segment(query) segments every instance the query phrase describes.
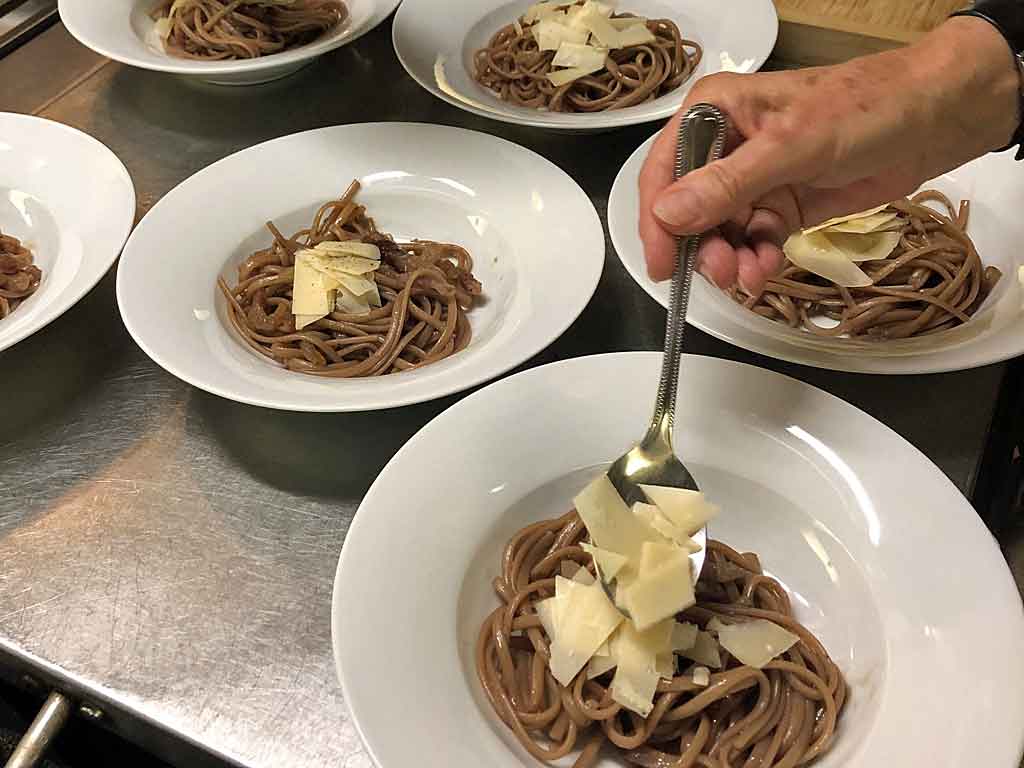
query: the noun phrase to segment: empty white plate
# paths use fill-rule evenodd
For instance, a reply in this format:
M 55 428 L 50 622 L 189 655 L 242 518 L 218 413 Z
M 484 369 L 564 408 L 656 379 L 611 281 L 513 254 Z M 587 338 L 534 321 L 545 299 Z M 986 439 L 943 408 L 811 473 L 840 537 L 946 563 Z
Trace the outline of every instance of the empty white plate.
M 47 325 L 70 308 L 98 282 L 114 263 L 131 229 L 135 213 L 135 191 L 130 177 L 122 162 L 105 146 L 86 134 L 62 124 L 22 114 L 0 113 L 0 231 L 19 239 L 33 252 L 34 262 L 44 273 L 39 289 L 0 322 L 0 351 L 7 348 Z
M 312 62 L 316 57 L 354 41 L 377 26 L 391 13 L 401 0 L 344 0 L 350 15 L 341 25 L 308 45 L 254 59 L 221 61 L 192 60 L 173 56 L 166 52 L 154 31 L 154 21 L 150 15 L 158 0 L 59 0 L 59 12 L 63 23 L 78 41 L 101 55 L 131 66 L 163 72 L 194 76 L 212 83 L 227 85 L 247 85 L 270 81 L 287 75 Z
M 667 118 L 679 107 L 694 82 L 704 75 L 722 71 L 754 72 L 761 67 L 773 49 L 778 31 L 777 15 L 772 0 L 731 0 L 721 3 L 663 0 L 616 0 L 615 10 L 649 18 L 667 18 L 676 22 L 685 38 L 701 43 L 705 53 L 694 75 L 678 89 L 655 100 L 632 107 L 590 114 L 570 114 L 551 112 L 508 104 L 473 80 L 473 53 L 488 42 L 494 33 L 523 14 L 533 0 L 452 0 L 439 6 L 436 0 L 404 0 L 394 20 L 393 35 L 395 50 L 405 69 L 418 83 L 439 98 L 475 114 L 509 123 L 574 131 L 602 130 Z M 443 74 L 444 86 L 437 75 Z
M 994 303 L 992 314 L 976 325 L 970 324 L 940 346 L 923 353 L 888 356 L 878 355 L 838 353 L 787 341 L 771 323 L 736 304 L 703 279 L 695 279 L 686 320 L 711 335 L 745 349 L 782 360 L 832 370 L 881 374 L 914 374 L 944 372 L 978 367 L 1024 354 L 1024 290 L 1017 278 L 1018 268 L 1024 264 L 1020 243 L 1024 242 L 1024 187 L 1019 180 L 1020 168 L 1007 156 L 987 155 L 924 185 L 944 192 L 955 202 L 965 198 L 971 201 L 971 216 L 968 231 L 984 262 L 999 267 L 1004 274 L 986 306 Z M 608 222 L 613 245 L 627 271 L 650 296 L 667 308 L 670 283 L 655 283 L 648 277 L 637 225 L 639 208 L 638 187 L 639 172 L 655 137 L 650 138 L 630 157 L 618 174 L 609 197 Z
M 588 197 L 569 176 L 544 158 L 508 141 L 461 129 L 410 123 L 373 123 L 326 128 L 288 136 L 249 148 L 207 167 L 171 191 L 142 219 L 125 248 L 118 272 L 117 295 L 124 323 L 139 345 L 161 366 L 192 385 L 230 399 L 273 408 L 302 411 L 359 411 L 393 407 L 436 398 L 474 386 L 505 372 L 542 350 L 568 327 L 590 300 L 602 270 L 605 250 L 601 221 Z M 363 183 L 359 198 L 380 228 L 401 240 L 419 238 L 458 243 L 474 257 L 474 274 L 482 283 L 485 302 L 468 313 L 474 338 L 464 351 L 420 369 L 374 378 L 328 379 L 285 370 L 248 348 L 229 325 L 226 303 L 215 285 L 218 275 L 234 286 L 240 261 L 271 241 L 264 223 L 271 219 L 287 234 L 308 226 L 317 208 L 342 194 L 354 177 Z
M 788 587 L 798 618 L 822 640 L 852 688 L 833 749 L 816 767 L 863 768 L 867 766 L 1017 768 L 1024 734 L 1024 615 L 1019 594 L 997 545 L 967 501 L 934 465 L 890 429 L 837 398 L 779 374 L 731 362 L 692 356 L 683 359 L 676 446 L 705 493 L 723 508 L 708 534 L 742 550 L 757 551 L 766 570 Z M 380 768 L 426 765 L 458 768 L 538 766 L 492 711 L 475 677 L 474 648 L 481 622 L 498 603 L 491 586 L 505 541 L 521 526 L 567 512 L 578 489 L 643 433 L 661 364 L 657 353 L 627 353 L 581 358 L 537 368 L 496 383 L 464 399 L 428 424 L 395 455 L 366 494 L 345 540 L 335 581 L 332 624 L 335 655 L 346 700 L 371 755 Z M 601 765 L 623 765 L 608 755 Z M 438 471 L 438 456 L 451 471 Z

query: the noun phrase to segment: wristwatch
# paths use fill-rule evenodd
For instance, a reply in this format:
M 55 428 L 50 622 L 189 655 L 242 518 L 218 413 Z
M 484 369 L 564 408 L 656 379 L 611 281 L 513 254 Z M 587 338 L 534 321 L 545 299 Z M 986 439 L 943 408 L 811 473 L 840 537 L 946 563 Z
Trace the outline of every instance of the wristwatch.
M 979 0 L 973 8 L 952 14 L 954 16 L 972 16 L 983 19 L 994 26 L 1002 35 L 1008 43 L 1020 75 L 1020 116 L 1021 120 L 1010 144 L 999 151 L 1018 147 L 1016 160 L 1024 160 L 1024 0 Z

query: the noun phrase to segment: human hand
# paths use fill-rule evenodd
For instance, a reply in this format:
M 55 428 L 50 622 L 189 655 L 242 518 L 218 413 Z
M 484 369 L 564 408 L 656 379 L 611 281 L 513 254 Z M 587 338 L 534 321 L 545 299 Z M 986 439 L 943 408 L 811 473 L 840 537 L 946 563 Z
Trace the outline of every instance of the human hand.
M 987 22 L 973 18 L 954 18 L 913 46 L 828 67 L 750 75 L 716 74 L 697 82 L 679 112 L 664 128 L 648 155 L 640 175 L 640 231 L 650 276 L 657 281 L 670 278 L 675 266 L 675 236 L 708 232 L 698 254 L 698 270 L 723 289 L 738 283 L 747 293 L 756 294 L 783 263 L 782 245 L 792 232 L 832 218 L 880 205 L 909 194 L 924 182 L 1009 142 L 1018 122 L 1018 75 L 1005 40 Z M 732 127 L 727 156 L 673 183 L 676 135 L 680 118 L 695 103 L 714 103 L 730 117 Z

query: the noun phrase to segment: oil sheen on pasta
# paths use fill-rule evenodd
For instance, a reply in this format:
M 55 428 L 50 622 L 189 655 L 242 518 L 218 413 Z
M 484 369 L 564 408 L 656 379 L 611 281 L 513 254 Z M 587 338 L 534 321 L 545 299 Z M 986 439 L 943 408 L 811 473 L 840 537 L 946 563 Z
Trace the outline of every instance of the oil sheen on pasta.
M 36 292 L 42 280 L 42 272 L 33 262 L 33 255 L 18 239 L 0 232 L 0 319 L 6 318 L 27 298 Z
M 597 112 L 624 108 L 655 99 L 676 89 L 691 77 L 702 59 L 702 48 L 697 42 L 684 39 L 677 25 L 669 19 L 650 19 L 645 23 L 656 39 L 655 43 L 628 47 L 610 51 L 604 69 L 559 87 L 554 86 L 546 77 L 552 70 L 553 51 L 540 51 L 526 18 L 520 18 L 516 23 L 507 25 L 496 32 L 486 47 L 474 52 L 474 77 L 477 82 L 511 104 L 560 112 Z M 631 14 L 615 14 L 612 18 L 620 18 Z
M 379 229 L 355 199 L 360 185 L 355 181 L 341 198 L 327 202 L 318 210 L 310 226 L 286 239 L 272 223 L 266 224 L 275 238 L 270 246 L 254 253 L 238 267 L 238 283 L 232 288 L 219 278 L 220 289 L 228 300 L 230 323 L 252 349 L 289 370 L 325 377 L 346 378 L 379 376 L 409 370 L 441 360 L 464 349 L 471 341 L 471 329 L 466 315 L 481 294 L 481 285 L 472 275 L 473 262 L 469 253 L 458 245 L 422 240 L 399 244 Z M 376 245 L 382 254 L 381 266 L 374 274 L 383 305 L 365 314 L 346 314 L 337 310 L 296 332 L 292 307 L 292 291 L 296 251 L 327 241 L 357 240 Z
M 895 251 L 885 259 L 867 262 L 861 266 L 874 283 L 868 287 L 844 288 L 787 262 L 781 274 L 768 281 L 762 294 L 752 296 L 735 287 L 730 293 L 733 298 L 759 315 L 823 337 L 847 337 L 881 341 L 924 336 L 951 329 L 971 320 L 1002 275 L 998 268 L 984 265 L 968 233 L 969 201 L 956 206 L 941 192 L 930 190 L 892 203 L 901 226 L 901 238 Z M 823 316 L 836 322 L 831 328 L 814 321 Z M 926 203 L 938 203 L 942 210 L 937 210 Z
M 534 605 L 554 594 L 554 578 L 567 560 L 595 572 L 590 556 L 579 546 L 588 533 L 578 515 L 574 511 L 560 518 L 541 522 L 518 531 L 506 546 L 494 587 L 501 604 L 485 619 L 477 641 L 476 663 L 479 680 L 495 712 L 530 754 L 549 763 L 576 752 L 575 768 L 593 766 L 603 745 L 612 745 L 627 762 L 648 768 L 790 768 L 808 763 L 829 750 L 848 692 L 841 672 L 816 637 L 795 619 L 786 590 L 762 571 L 757 555 L 737 552 L 719 542 L 709 540 L 706 560 L 697 587 L 697 603 L 678 617 L 704 628 L 714 617 L 726 624 L 752 619 L 770 620 L 799 637 L 799 643 L 760 670 L 740 664 L 722 648 L 723 668 L 712 672 L 707 687 L 694 683 L 688 661 L 678 658 L 675 676 L 659 680 L 653 710 L 645 719 L 612 701 L 609 686 L 612 672 L 588 681 L 585 669 L 565 688 L 554 679 L 547 667 L 549 642 Z
M 288 50 L 312 42 L 348 19 L 348 9 L 341 0 L 257 0 L 250 2 L 235 0 L 163 0 L 153 10 L 151 16 L 156 20 L 167 52 L 180 58 L 213 60 L 251 59 Z

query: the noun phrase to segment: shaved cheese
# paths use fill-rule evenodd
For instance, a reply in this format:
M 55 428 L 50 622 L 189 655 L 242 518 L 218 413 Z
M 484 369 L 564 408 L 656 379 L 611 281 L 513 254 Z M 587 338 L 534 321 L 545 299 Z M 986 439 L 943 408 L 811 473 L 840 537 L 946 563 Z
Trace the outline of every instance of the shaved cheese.
M 665 621 L 639 633 L 630 622 L 623 622 L 613 638 L 611 645 L 612 654 L 617 664 L 611 687 L 612 699 L 628 709 L 646 717 L 653 708 L 653 699 L 657 683 L 661 676 L 658 669 L 658 656 L 670 653 L 670 641 L 673 621 Z
M 655 661 L 655 670 L 660 678 L 670 679 L 674 676 L 676 667 L 675 662 L 675 655 L 670 652 L 656 654 Z
M 675 622 L 672 628 L 672 633 L 670 642 L 672 650 L 677 652 L 687 650 L 693 647 L 697 640 L 699 629 L 695 624 L 684 622 Z
M 692 536 L 705 526 L 709 520 L 717 515 L 718 508 L 708 503 L 701 492 L 663 486 L 641 485 L 641 488 L 650 501 L 655 504 L 664 516 L 685 532 L 687 536 Z
M 586 43 L 589 34 L 586 29 L 570 27 L 556 19 L 546 19 L 534 25 L 531 29 L 533 35 L 541 51 L 558 51 L 564 45 L 582 45 Z M 602 58 L 601 67 L 604 62 Z
M 643 577 L 654 573 L 676 558 L 679 553 L 679 549 L 667 543 L 655 542 L 646 542 L 642 545 L 639 569 L 639 575 Z
M 622 16 L 618 17 L 609 18 L 609 23 L 620 32 L 631 27 L 641 25 L 646 26 L 647 19 L 642 17 L 632 16 Z
M 521 23 L 518 18 L 513 21 L 513 26 L 517 36 L 522 36 L 524 31 Z
M 681 655 L 703 665 L 719 670 L 722 666 L 718 642 L 710 633 L 703 631 L 698 631 L 694 645 L 687 649 L 680 651 Z
M 573 5 L 573 0 L 545 0 L 547 1 L 535 3 L 528 8 L 522 17 L 524 21 L 529 24 L 559 13 L 566 6 Z
M 784 245 L 785 254 L 794 265 L 820 276 L 842 287 L 865 287 L 873 284 L 871 278 L 839 250 L 822 231 L 809 234 L 796 234 L 790 237 Z
M 654 43 L 656 39 L 655 35 L 648 29 L 646 25 L 641 24 L 639 25 L 633 25 L 618 31 L 618 48 L 623 48 L 631 46 L 644 45 Z
M 667 539 L 671 539 L 672 535 L 675 530 L 675 526 L 666 518 L 661 513 L 657 506 L 641 502 L 635 502 L 632 509 L 634 515 L 660 534 Z
M 586 673 L 587 679 L 593 679 L 602 675 L 616 667 L 616 661 L 610 656 L 599 656 L 595 654 L 588 663 Z
M 840 217 L 833 218 L 813 227 L 803 230 L 804 234 L 808 234 L 822 230 L 827 229 L 836 225 L 862 218 L 867 218 L 883 211 L 890 206 L 886 204 L 868 210 Z
M 610 602 L 602 587 L 597 584 L 583 585 L 556 575 L 555 581 L 556 599 L 565 601 L 556 605 L 551 617 L 554 634 L 551 645 L 550 667 L 552 674 L 559 683 L 568 686 L 575 677 L 623 620 L 622 616 Z
M 822 234 L 847 258 L 853 263 L 885 259 L 889 257 L 900 242 L 901 232 L 875 232 L 868 234 L 850 234 L 829 229 Z
M 333 306 L 333 296 L 334 282 L 321 272 L 317 270 L 305 259 L 297 258 L 294 268 L 292 310 L 296 317 L 296 328 L 300 329 L 306 325 L 329 314 Z M 303 325 L 297 324 L 301 316 Z
M 299 330 L 324 317 L 326 315 L 314 314 L 294 314 L 294 320 L 296 329 Z
M 561 43 L 552 61 L 552 65 L 558 67 L 599 69 L 604 67 L 607 56 L 607 49 L 597 48 L 589 45 L 570 42 Z
M 645 542 L 642 546 L 639 573 L 635 578 L 627 581 L 620 580 L 615 598 L 629 613 L 637 629 L 642 631 L 696 604 L 688 553 L 676 546 L 667 543 Z
M 558 597 L 553 597 L 536 603 L 535 607 L 545 632 L 550 640 L 554 639 L 556 632 L 556 620 L 555 616 L 558 609 Z
M 380 262 L 381 256 L 379 248 L 373 244 L 351 240 L 342 242 L 326 241 L 319 243 L 311 249 L 303 249 L 300 253 L 312 253 L 316 255 L 324 255 L 332 257 L 351 256 L 373 261 Z
M 659 534 L 633 515 L 606 475 L 602 474 L 595 478 L 574 500 L 574 505 L 589 533 L 592 541 L 598 547 L 622 555 L 639 565 L 642 544 L 646 541 L 657 541 L 661 538 Z
M 888 211 L 875 214 L 832 225 L 825 230 L 829 233 L 836 232 L 840 232 L 856 234 L 868 234 L 876 231 L 898 218 L 898 213 L 894 211 Z
M 589 31 L 600 45 L 609 49 L 621 47 L 620 40 L 620 32 L 612 25 L 607 17 L 598 10 L 593 3 L 588 3 L 572 22 L 583 27 Z
M 724 627 L 728 626 L 717 617 L 713 617 L 706 623 L 705 627 L 707 631 L 717 633 Z
M 602 67 L 590 68 L 578 67 L 573 68 L 558 70 L 550 72 L 546 75 L 550 82 L 556 87 L 560 87 L 587 75 L 591 74 Z
M 580 22 L 580 17 L 584 10 L 584 6 L 574 5 L 574 6 L 567 8 L 565 12 L 565 23 L 575 29 L 580 29 L 586 32 L 588 39 L 590 35 L 589 31 Z
M 628 561 L 626 557 L 620 554 L 607 550 L 602 549 L 586 542 L 582 542 L 581 547 L 592 556 L 597 567 L 605 580 L 608 581 L 615 579 L 620 570 L 626 565 Z
M 707 667 L 699 666 L 692 669 L 691 676 L 694 684 L 703 687 L 707 687 L 710 682 L 710 671 Z
M 665 538 L 684 548 L 691 554 L 700 551 L 701 547 L 687 535 L 683 529 L 677 526 L 661 513 L 658 507 L 652 504 L 646 504 L 642 502 L 636 502 L 633 506 L 633 513 Z
M 335 307 L 339 312 L 352 315 L 364 315 L 371 311 L 370 303 L 368 299 L 368 295 L 356 295 L 343 288 L 339 288 L 336 294 Z
M 569 596 L 574 590 L 576 586 L 571 580 L 564 577 L 556 576 L 555 579 L 555 588 L 556 598 L 568 598 Z
M 380 267 L 380 250 L 374 245 L 353 241 L 343 242 L 322 242 L 311 248 L 297 251 L 293 280 L 293 300 L 292 307 L 297 331 L 336 309 L 346 314 L 361 315 L 368 313 L 371 307 L 382 305 L 375 281 L 366 277 Z
M 799 637 L 773 622 L 761 618 L 750 621 L 722 626 L 719 630 L 719 643 L 724 648 L 743 664 L 760 669 L 778 656 L 787 651 L 799 641 Z
M 660 677 L 656 669 L 643 667 L 627 667 L 618 663 L 611 687 L 612 699 L 624 707 L 646 718 L 653 708 L 653 697 Z
M 354 296 L 365 297 L 375 289 L 376 283 L 363 277 L 359 276 L 350 275 L 338 272 L 329 272 L 327 277 L 336 281 L 336 285 L 340 288 L 343 288 Z
M 597 579 L 585 568 L 580 567 L 572 577 L 573 582 L 585 585 L 593 585 Z

